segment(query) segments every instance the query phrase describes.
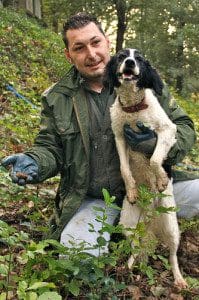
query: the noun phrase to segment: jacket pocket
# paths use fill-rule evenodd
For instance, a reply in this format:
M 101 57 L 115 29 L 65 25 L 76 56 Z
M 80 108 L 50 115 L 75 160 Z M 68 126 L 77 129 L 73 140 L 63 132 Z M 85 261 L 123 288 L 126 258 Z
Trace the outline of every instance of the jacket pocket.
M 77 121 L 73 112 L 71 116 L 70 117 L 70 118 L 66 116 L 59 118 L 61 117 L 55 117 L 55 122 L 57 133 L 61 135 L 62 136 L 78 133 L 80 131 L 79 128 Z
M 56 123 L 56 129 L 58 134 L 62 136 L 68 135 L 72 134 L 77 133 L 80 131 L 78 127 L 76 126 L 71 122 L 69 123 L 61 120 L 57 120 Z
M 56 130 L 58 135 L 59 135 L 61 142 L 61 146 L 63 150 L 63 160 L 64 162 L 67 167 L 71 165 L 72 163 L 76 158 L 77 154 L 77 150 L 79 146 L 81 138 L 80 136 L 80 132 L 79 128 L 75 122 L 66 123 L 65 120 L 58 120 L 56 123 Z

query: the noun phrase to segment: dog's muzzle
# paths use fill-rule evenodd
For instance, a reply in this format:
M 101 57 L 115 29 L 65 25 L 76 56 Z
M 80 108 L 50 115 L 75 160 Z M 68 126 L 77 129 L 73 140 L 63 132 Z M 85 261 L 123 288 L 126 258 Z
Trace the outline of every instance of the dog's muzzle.
M 118 75 L 118 79 L 121 79 L 125 81 L 137 81 L 139 78 L 139 69 L 136 63 L 133 59 L 126 59 L 121 65 L 119 69 Z

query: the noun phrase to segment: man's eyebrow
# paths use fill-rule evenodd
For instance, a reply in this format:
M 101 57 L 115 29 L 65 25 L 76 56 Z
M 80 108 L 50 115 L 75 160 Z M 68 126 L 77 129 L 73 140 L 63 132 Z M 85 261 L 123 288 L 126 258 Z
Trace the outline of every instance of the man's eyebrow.
M 72 47 L 84 44 L 86 42 L 82 41 L 79 41 L 75 42 L 72 46 Z M 100 36 L 96 36 L 98 35 L 94 36 L 89 40 L 89 42 L 95 40 L 96 38 L 100 38 Z
M 97 35 L 93 37 L 90 39 L 92 40 L 96 38 L 100 38 L 101 37 Z

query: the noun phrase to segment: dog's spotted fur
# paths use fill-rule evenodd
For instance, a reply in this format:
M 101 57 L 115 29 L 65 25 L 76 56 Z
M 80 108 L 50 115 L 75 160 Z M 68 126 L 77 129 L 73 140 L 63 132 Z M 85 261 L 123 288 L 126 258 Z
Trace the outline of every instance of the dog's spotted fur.
M 139 220 L 143 218 L 141 210 L 136 204 L 137 192 L 137 188 L 139 184 L 146 184 L 152 191 L 157 192 L 161 191 L 167 196 L 155 201 L 157 205 L 168 207 L 175 207 L 172 185 L 162 165 L 167 156 L 168 152 L 175 143 L 176 125 L 172 123 L 160 105 L 155 95 L 162 93 L 163 84 L 158 74 L 155 69 L 151 67 L 150 63 L 144 59 L 136 49 L 124 49 L 117 53 L 110 61 L 106 70 L 106 74 L 111 82 L 116 91 L 117 96 L 113 105 L 110 110 L 113 131 L 115 135 L 116 144 L 120 159 L 121 169 L 121 173 L 124 180 L 127 195 L 124 200 L 121 215 L 120 222 L 126 228 L 134 228 Z M 163 214 L 158 218 L 153 219 L 148 230 L 161 237 L 162 241 L 169 246 L 170 252 L 170 261 L 172 268 L 176 285 L 182 288 L 186 287 L 186 283 L 181 274 L 179 268 L 176 254 L 178 247 L 180 238 L 177 220 L 175 211 Z M 124 124 L 129 124 L 133 129 L 138 131 L 136 124 L 137 121 L 141 121 L 155 131 L 157 135 L 157 143 L 153 154 L 150 159 L 140 152 L 132 151 L 126 143 L 123 133 L 123 128 Z M 126 112 L 122 108 L 137 105 L 140 101 L 144 101 L 146 108 L 132 113 Z M 132 255 L 128 262 L 129 269 L 133 265 L 135 257 Z M 130 235 L 129 231 L 125 230 L 125 236 Z

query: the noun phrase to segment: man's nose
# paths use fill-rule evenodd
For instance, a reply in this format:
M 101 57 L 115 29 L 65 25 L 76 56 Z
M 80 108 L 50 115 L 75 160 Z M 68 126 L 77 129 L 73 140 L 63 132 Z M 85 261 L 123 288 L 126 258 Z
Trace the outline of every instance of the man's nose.
M 93 47 L 89 46 L 88 45 L 87 50 L 88 56 L 93 58 L 94 56 L 95 58 L 96 52 L 95 54 L 95 49 Z

